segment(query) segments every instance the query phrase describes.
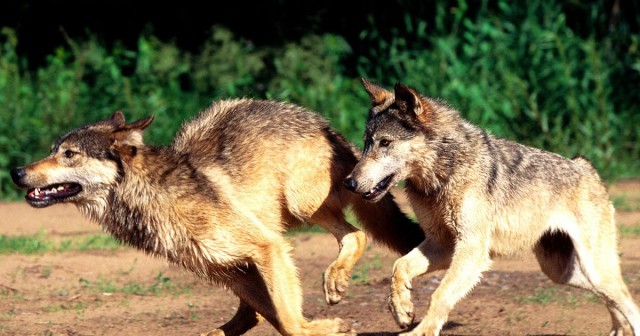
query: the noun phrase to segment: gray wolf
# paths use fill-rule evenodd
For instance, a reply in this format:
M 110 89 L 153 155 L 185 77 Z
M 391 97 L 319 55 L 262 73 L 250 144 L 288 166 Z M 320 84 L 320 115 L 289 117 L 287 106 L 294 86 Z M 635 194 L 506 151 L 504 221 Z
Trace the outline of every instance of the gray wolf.
M 364 88 L 370 97 L 372 105 L 365 131 L 365 146 L 361 159 L 345 181 L 346 186 L 366 199 L 374 202 L 386 196 L 391 186 L 403 180 L 409 201 L 427 238 L 417 248 L 398 260 L 394 265 L 389 303 L 390 309 L 397 323 L 405 329 L 413 322 L 413 307 L 410 294 L 412 278 L 436 270 L 447 270 L 440 284 L 432 295 L 427 314 L 415 328 L 402 335 L 438 335 L 451 310 L 479 281 L 483 272 L 489 271 L 493 258 L 532 249 L 543 271 L 552 281 L 590 290 L 604 302 L 612 318 L 611 335 L 640 335 L 640 314 L 622 278 L 617 249 L 617 231 L 614 222 L 614 210 L 606 189 L 593 166 L 585 158 L 568 159 L 556 154 L 495 137 L 464 120 L 458 112 L 443 102 L 426 97 L 400 82 L 391 92 L 363 78 Z
M 334 304 L 341 300 L 349 283 L 351 270 L 363 251 L 367 236 L 344 219 L 343 210 L 350 205 L 364 227 L 373 237 L 397 252 L 407 253 L 424 239 L 423 231 L 402 213 L 390 195 L 374 205 L 364 201 L 344 188 L 342 181 L 357 163 L 356 151 L 318 115 L 301 107 L 279 102 L 240 99 L 217 102 L 181 127 L 172 143 L 166 147 L 149 146 L 143 142 L 143 131 L 152 123 L 152 116 L 128 124 L 123 114 L 117 111 L 110 118 L 78 128 L 58 138 L 47 158 L 10 171 L 16 185 L 28 189 L 25 200 L 34 207 L 44 207 L 57 203 L 72 203 L 116 238 L 149 254 L 165 258 L 207 280 L 228 288 L 240 298 L 239 308 L 231 320 L 207 335 L 241 335 L 265 318 L 282 335 L 316 335 L 349 334 L 351 329 L 339 319 L 307 321 L 303 316 L 301 285 L 290 253 L 291 245 L 283 234 L 286 230 L 304 223 L 315 223 L 332 233 L 339 242 L 339 255 L 324 274 L 325 301 Z

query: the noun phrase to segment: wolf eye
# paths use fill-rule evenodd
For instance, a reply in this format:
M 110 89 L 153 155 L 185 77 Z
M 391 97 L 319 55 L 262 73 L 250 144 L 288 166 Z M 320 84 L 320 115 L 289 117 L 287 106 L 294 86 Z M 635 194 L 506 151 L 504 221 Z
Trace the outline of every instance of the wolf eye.
M 63 155 L 67 158 L 71 158 L 76 154 L 75 152 L 70 150 L 65 150 L 67 151 L 64 151 Z
M 388 147 L 391 141 L 387 139 L 381 139 L 379 143 L 380 147 Z

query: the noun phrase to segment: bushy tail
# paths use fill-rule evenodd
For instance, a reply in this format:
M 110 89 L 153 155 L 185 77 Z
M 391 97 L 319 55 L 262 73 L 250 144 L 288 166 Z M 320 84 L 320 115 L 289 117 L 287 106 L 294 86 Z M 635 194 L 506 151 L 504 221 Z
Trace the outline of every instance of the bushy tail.
M 367 202 L 358 195 L 352 193 L 352 207 L 355 214 L 362 226 L 363 230 L 377 242 L 382 244 L 402 255 L 406 254 L 423 241 L 425 237 L 423 230 L 404 213 L 400 210 L 391 193 L 387 193 L 381 200 L 375 203 Z

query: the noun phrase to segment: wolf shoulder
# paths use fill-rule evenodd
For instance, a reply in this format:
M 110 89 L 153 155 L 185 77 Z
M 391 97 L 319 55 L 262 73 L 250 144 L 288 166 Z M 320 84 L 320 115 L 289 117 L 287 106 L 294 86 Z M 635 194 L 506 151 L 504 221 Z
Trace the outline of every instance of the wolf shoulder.
M 266 138 L 279 138 L 283 140 L 295 137 L 302 138 L 318 134 L 327 124 L 318 114 L 302 107 L 287 103 L 268 100 L 259 100 L 245 98 L 216 101 L 193 119 L 184 123 L 177 135 L 173 146 L 180 148 L 183 143 L 189 143 L 205 141 L 219 141 L 238 138 L 258 140 Z

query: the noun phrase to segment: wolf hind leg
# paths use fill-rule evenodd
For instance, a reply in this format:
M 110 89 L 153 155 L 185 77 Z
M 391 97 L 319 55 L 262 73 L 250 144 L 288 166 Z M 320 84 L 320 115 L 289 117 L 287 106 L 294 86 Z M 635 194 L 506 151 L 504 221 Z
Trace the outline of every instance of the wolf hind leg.
M 302 314 L 302 291 L 298 276 L 292 259 L 289 253 L 290 247 L 284 237 L 273 235 L 252 256 L 252 263 L 235 272 L 228 284 L 237 296 L 273 325 L 282 335 L 350 335 L 350 329 L 341 319 L 307 321 Z
M 339 253 L 336 259 L 328 267 L 323 275 L 323 287 L 325 295 L 325 301 L 329 304 L 333 305 L 341 301 L 347 290 L 351 277 L 351 271 L 365 250 L 367 240 L 365 233 L 357 229 L 345 220 L 342 209 L 332 209 L 316 213 L 311 219 L 312 222 L 316 223 L 327 230 L 337 239 L 339 246 Z
M 210 332 L 201 334 L 201 336 L 225 336 L 242 335 L 263 321 L 264 318 L 242 300 L 241 300 L 237 311 L 233 318 L 225 324 Z
M 572 238 L 564 232 L 547 232 L 534 247 L 534 252 L 543 272 L 554 282 L 589 290 L 603 300 L 610 314 L 612 321 L 610 336 L 617 336 L 640 335 L 640 330 L 638 310 L 631 297 L 620 273 L 618 258 L 615 249 L 611 251 L 599 251 L 602 255 L 597 258 L 582 244 L 577 244 L 580 246 L 579 253 Z

